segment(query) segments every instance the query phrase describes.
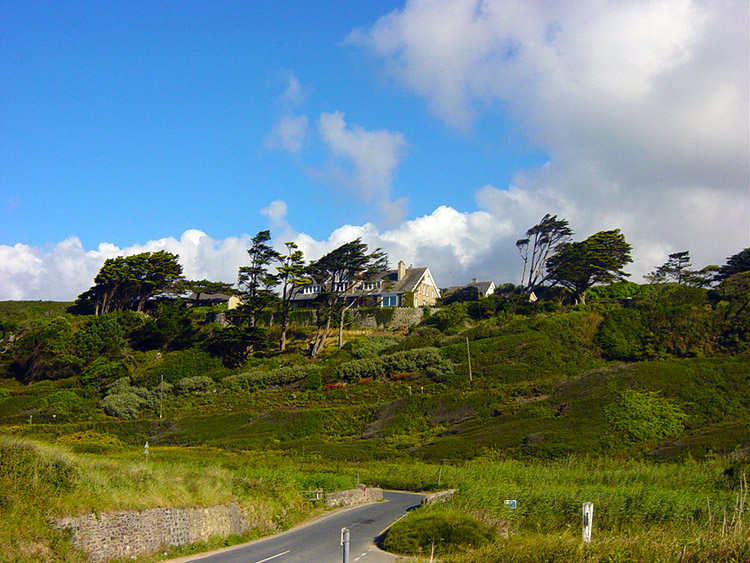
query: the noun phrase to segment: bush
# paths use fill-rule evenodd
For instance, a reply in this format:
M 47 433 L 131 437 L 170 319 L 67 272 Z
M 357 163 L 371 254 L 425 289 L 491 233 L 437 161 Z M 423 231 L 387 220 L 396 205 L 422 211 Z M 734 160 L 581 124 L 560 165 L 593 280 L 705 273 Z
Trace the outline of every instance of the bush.
M 436 554 L 454 551 L 460 548 L 477 548 L 490 541 L 494 535 L 492 528 L 467 514 L 456 511 L 442 511 L 419 512 L 399 521 L 390 528 L 384 540 L 384 548 L 388 551 L 405 554 L 430 554 L 433 546 Z
M 299 365 L 287 366 L 271 370 L 259 370 L 225 377 L 220 381 L 224 387 L 234 390 L 254 390 L 274 386 L 282 386 L 294 384 L 303 381 L 311 372 L 316 371 L 320 376 L 320 369 L 316 366 L 303 364 Z
M 80 383 L 82 387 L 95 389 L 99 388 L 104 384 L 111 381 L 124 378 L 128 380 L 128 369 L 124 362 L 117 360 L 111 360 L 102 357 L 95 360 L 88 366 L 84 370 L 80 377 Z
M 661 397 L 658 393 L 650 391 L 640 391 L 629 389 L 619 393 L 619 398 L 616 402 L 605 407 L 605 411 L 610 423 L 617 429 L 635 441 L 663 440 L 680 435 L 683 431 L 683 424 L 687 416 L 681 409 L 670 401 Z
M 394 334 L 377 334 L 356 339 L 346 345 L 349 349 L 353 359 L 359 359 L 368 358 L 377 356 L 383 352 L 397 345 L 403 338 Z
M 141 376 L 137 378 L 139 384 L 150 388 L 156 386 L 161 381 L 162 375 L 164 381 L 174 384 L 183 379 L 199 376 L 224 375 L 230 372 L 223 365 L 221 359 L 200 348 L 191 348 L 185 350 L 166 353 L 157 361 Z
M 311 370 L 305 377 L 303 381 L 303 385 L 304 389 L 312 391 L 317 391 L 322 389 L 322 378 L 320 370 Z
M 603 357 L 608 360 L 637 361 L 645 358 L 644 340 L 647 334 L 647 330 L 642 321 L 640 311 L 627 309 L 615 309 L 608 312 L 600 326 L 595 340 L 602 350 Z
M 108 395 L 100 401 L 99 405 L 107 415 L 123 419 L 134 419 L 138 417 L 140 409 L 150 403 L 147 399 L 133 391 L 127 391 Z
M 214 381 L 212 378 L 205 376 L 197 376 L 193 377 L 185 378 L 175 384 L 174 388 L 178 394 L 195 393 L 204 393 L 210 390 L 214 385 Z
M 66 415 L 77 414 L 83 411 L 84 403 L 80 396 L 73 390 L 65 389 L 48 396 L 44 400 L 45 406 L 53 411 L 57 414 L 64 414 Z
M 355 360 L 341 364 L 337 370 L 337 376 L 340 380 L 355 382 L 365 378 L 382 379 L 397 373 L 424 371 L 431 367 L 443 373 L 452 371 L 452 364 L 441 355 L 437 348 L 422 348 L 399 352 L 375 358 L 370 358 Z
M 436 328 L 441 331 L 446 331 L 450 329 L 463 328 L 466 324 L 469 318 L 468 316 L 466 303 L 453 303 L 453 304 L 443 307 L 438 310 L 422 323 L 426 326 L 431 326 Z

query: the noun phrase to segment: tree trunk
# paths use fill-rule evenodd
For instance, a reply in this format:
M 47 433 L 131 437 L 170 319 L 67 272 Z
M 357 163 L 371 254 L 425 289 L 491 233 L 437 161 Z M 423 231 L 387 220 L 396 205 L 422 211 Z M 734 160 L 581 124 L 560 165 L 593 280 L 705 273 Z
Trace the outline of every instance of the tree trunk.
M 331 314 L 327 315 L 325 325 L 322 327 L 320 327 L 316 334 L 316 337 L 310 352 L 311 357 L 316 358 L 322 349 L 328 334 L 330 328 Z
M 288 312 L 282 312 L 281 326 L 280 339 L 279 343 L 280 347 L 280 351 L 285 351 L 286 345 L 286 339 L 288 324 Z

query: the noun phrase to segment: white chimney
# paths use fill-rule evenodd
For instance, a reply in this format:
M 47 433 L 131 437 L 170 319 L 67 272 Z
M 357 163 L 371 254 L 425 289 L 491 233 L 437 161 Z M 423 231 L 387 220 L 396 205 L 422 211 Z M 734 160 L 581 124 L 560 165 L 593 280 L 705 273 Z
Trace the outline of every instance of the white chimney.
M 398 265 L 398 269 L 397 280 L 400 281 L 405 278 L 406 270 L 406 266 L 404 262 L 399 260 Z

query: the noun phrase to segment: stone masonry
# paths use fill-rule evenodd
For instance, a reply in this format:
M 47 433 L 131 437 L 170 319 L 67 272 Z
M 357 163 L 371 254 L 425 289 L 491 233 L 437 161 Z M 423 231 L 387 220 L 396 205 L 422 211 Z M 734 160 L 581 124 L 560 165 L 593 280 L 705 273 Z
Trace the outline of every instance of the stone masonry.
M 361 484 L 357 489 L 329 493 L 325 495 L 324 500 L 325 505 L 330 508 L 335 507 L 340 507 L 351 506 L 364 503 L 375 502 L 383 500 L 383 490 L 379 488 L 369 488 Z
M 74 546 L 89 554 L 92 562 L 102 562 L 117 558 L 123 558 L 156 552 L 167 547 L 207 541 L 213 537 L 227 537 L 231 535 L 241 535 L 257 525 L 258 515 L 249 514 L 236 503 L 202 508 L 161 508 L 138 511 L 117 511 L 73 517 L 58 518 L 52 522 L 54 528 L 71 530 Z M 329 493 L 324 496 L 324 503 L 328 508 L 349 506 L 383 500 L 383 490 L 378 488 L 370 488 L 360 485 L 358 489 Z
M 164 508 L 139 511 L 120 511 L 57 519 L 53 524 L 56 528 L 66 528 L 72 531 L 74 545 L 91 556 L 91 560 L 97 562 L 155 552 L 166 547 L 206 541 L 215 536 L 223 537 L 248 531 L 248 521 L 240 506 L 235 503 L 204 508 Z

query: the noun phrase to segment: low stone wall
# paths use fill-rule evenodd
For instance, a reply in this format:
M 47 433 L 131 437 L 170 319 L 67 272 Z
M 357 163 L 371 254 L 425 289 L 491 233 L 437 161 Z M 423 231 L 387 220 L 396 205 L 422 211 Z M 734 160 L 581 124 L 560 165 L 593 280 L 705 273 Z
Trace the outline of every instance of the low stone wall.
M 452 499 L 457 489 L 448 489 L 450 490 L 441 491 L 434 493 L 429 494 L 424 497 L 421 502 L 422 505 L 429 505 L 438 502 L 444 502 Z
M 71 530 L 74 546 L 89 554 L 91 562 L 102 562 L 117 558 L 125 558 L 157 552 L 167 547 L 207 541 L 213 537 L 225 537 L 244 534 L 252 528 L 263 527 L 268 515 L 253 512 L 252 507 L 249 514 L 236 503 L 203 508 L 162 508 L 137 511 L 118 511 L 55 519 L 52 523 L 54 528 Z M 383 500 L 383 490 L 378 488 L 370 488 L 360 485 L 358 489 L 329 493 L 324 496 L 324 502 L 327 507 L 343 507 Z
M 237 503 L 203 508 L 164 508 L 139 511 L 121 511 L 57 519 L 53 523 L 54 527 L 72 530 L 74 544 L 81 550 L 90 554 L 92 561 L 99 562 L 121 557 L 128 557 L 155 552 L 166 547 L 206 541 L 215 536 L 225 537 L 244 533 L 249 530 L 248 518 Z
M 330 508 L 335 507 L 339 507 L 350 506 L 383 500 L 383 490 L 379 488 L 370 488 L 360 485 L 357 489 L 327 493 L 324 497 L 324 502 L 326 506 Z
M 379 321 L 376 315 L 371 314 L 371 310 L 353 310 L 354 321 L 353 326 L 357 328 L 377 330 L 378 329 L 399 330 L 408 328 L 420 322 L 425 314 L 423 308 L 401 307 L 388 310 L 387 322 Z

